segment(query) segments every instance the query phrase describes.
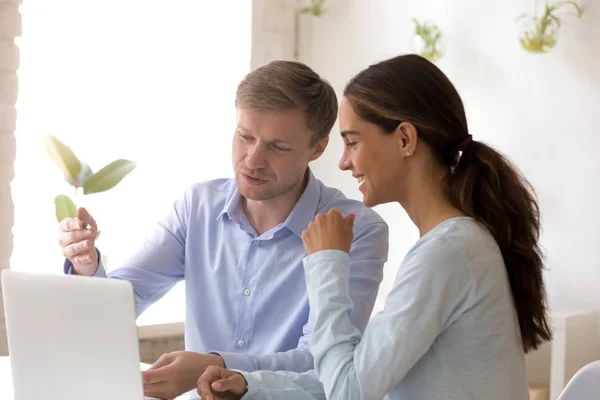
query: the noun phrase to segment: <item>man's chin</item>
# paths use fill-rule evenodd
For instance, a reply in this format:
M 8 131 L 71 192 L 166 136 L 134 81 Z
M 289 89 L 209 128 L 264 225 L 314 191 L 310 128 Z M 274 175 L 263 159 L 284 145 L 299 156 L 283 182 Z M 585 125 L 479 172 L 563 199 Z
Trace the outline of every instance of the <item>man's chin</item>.
M 249 187 L 246 185 L 238 183 L 237 182 L 238 191 L 241 196 L 249 200 L 256 201 L 263 201 L 268 200 L 275 197 L 270 191 L 265 188 L 260 188 L 253 186 L 254 187 Z

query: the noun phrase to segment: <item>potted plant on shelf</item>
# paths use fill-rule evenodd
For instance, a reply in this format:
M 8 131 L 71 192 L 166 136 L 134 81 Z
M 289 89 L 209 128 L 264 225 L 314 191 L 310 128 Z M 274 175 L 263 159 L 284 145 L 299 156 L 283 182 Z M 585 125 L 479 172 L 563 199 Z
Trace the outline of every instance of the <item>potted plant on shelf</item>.
M 324 7 L 325 0 L 310 0 L 310 5 L 303 7 L 302 7 L 298 10 L 299 14 L 306 14 L 314 16 L 319 16 L 323 15 L 326 11 Z
M 126 176 L 136 168 L 136 163 L 132 161 L 124 159 L 120 159 L 113 161 L 94 173 L 88 164 L 80 160 L 68 146 L 52 135 L 47 135 L 45 139 L 45 147 L 50 157 L 63 173 L 65 179 L 74 189 L 74 200 L 67 195 L 63 194 L 57 195 L 54 200 L 56 217 L 59 222 L 66 218 L 76 218 L 77 212 L 77 199 L 80 194 L 87 195 L 108 191 L 114 187 Z
M 569 8 L 576 12 L 575 17 L 581 19 L 582 13 L 582 9 L 580 5 L 573 1 L 561 1 L 551 5 L 546 1 L 542 16 L 538 15 L 538 5 L 536 0 L 535 5 L 535 9 L 533 14 L 523 14 L 519 16 L 517 20 L 521 22 L 519 38 L 522 48 L 531 53 L 547 53 L 555 47 L 561 29 L 565 23 L 564 20 L 559 17 L 559 13 Z
M 415 53 L 427 59 L 432 62 L 438 61 L 444 54 L 445 48 L 444 38 L 440 29 L 434 24 L 428 21 L 421 23 L 415 18 L 412 18 L 415 25 L 415 29 L 412 44 L 414 53 Z

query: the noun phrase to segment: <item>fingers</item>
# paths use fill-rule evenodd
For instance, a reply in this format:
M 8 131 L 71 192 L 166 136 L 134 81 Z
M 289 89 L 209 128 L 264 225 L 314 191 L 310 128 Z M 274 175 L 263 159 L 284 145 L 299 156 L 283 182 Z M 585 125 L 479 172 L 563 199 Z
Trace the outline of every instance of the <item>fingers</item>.
M 352 229 L 355 218 L 355 214 L 353 213 L 349 213 L 344 219 L 344 223 L 346 227 Z
M 75 265 L 82 265 L 91 264 L 97 260 L 97 257 L 94 246 L 96 233 L 93 228 L 80 230 L 82 222 L 74 219 L 66 219 L 61 222 L 61 229 L 59 236 L 59 245 L 62 250 L 63 256 L 69 259 Z M 69 231 L 64 231 L 62 228 L 70 228 L 75 226 L 77 230 Z
M 148 384 L 143 385 L 144 396 L 159 399 L 166 399 L 171 397 L 167 394 L 173 390 L 172 385 L 168 382 L 158 382 L 160 383 Z
M 72 243 L 89 238 L 95 238 L 97 235 L 97 228 L 91 226 L 87 227 L 86 226 L 85 222 L 70 218 L 65 218 L 60 222 L 59 227 L 59 239 L 65 243 L 61 243 L 61 245 L 65 246 Z
M 157 369 L 170 364 L 174 361 L 174 358 L 172 353 L 164 353 L 158 358 L 156 362 L 149 367 L 148 370 L 152 370 Z
M 172 361 L 172 357 L 168 354 L 164 354 L 147 370 L 142 372 L 143 384 L 154 384 L 168 381 L 170 378 L 170 369 L 169 367 Z
M 74 218 L 65 218 L 60 222 L 59 226 L 59 230 L 62 232 L 66 232 L 77 231 L 85 229 L 86 225 L 84 222 Z
M 201 376 L 198 381 L 198 388 L 197 393 L 205 400 L 214 400 L 211 388 L 212 383 L 220 379 L 223 368 L 215 366 L 209 366 Z
M 95 229 L 97 232 L 97 225 L 94 219 L 85 208 L 82 207 L 77 210 L 77 219 L 89 225 Z
M 97 227 L 95 222 L 87 210 L 80 208 L 77 212 L 79 218 L 66 218 L 61 221 L 59 225 L 59 245 L 62 250 L 63 256 L 71 260 L 74 264 L 81 265 L 90 264 L 94 262 L 97 258 L 94 247 L 95 240 L 97 236 Z
M 219 393 L 229 392 L 240 396 L 246 393 L 246 389 L 247 383 L 243 375 L 218 366 L 210 366 L 205 371 L 198 381 L 198 388 L 197 392 L 204 400 L 214 400 L 216 392 L 218 400 L 219 399 L 223 398 L 217 394 Z
M 332 216 L 341 217 L 342 217 L 342 215 L 339 209 L 335 207 L 332 207 L 328 212 L 327 214 Z
M 73 243 L 62 248 L 63 256 L 69 259 L 75 263 L 80 263 L 84 264 L 92 262 L 94 257 L 93 256 L 95 251 L 94 244 L 93 240 L 89 239 Z
M 154 369 L 149 369 L 142 372 L 142 378 L 144 385 L 150 385 L 169 381 L 170 374 L 169 369 L 166 365 L 165 367 Z

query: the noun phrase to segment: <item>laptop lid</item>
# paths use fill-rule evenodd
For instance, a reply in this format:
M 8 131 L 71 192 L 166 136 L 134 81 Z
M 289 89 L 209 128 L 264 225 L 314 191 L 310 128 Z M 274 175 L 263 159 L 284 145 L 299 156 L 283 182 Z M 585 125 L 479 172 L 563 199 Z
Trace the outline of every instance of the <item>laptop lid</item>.
M 131 400 L 144 398 L 140 368 L 140 362 L 132 285 L 128 282 L 110 279 L 65 275 L 54 275 L 2 270 L 2 283 L 9 353 L 11 364 L 15 400 L 35 400 L 39 399 L 56 400 Z

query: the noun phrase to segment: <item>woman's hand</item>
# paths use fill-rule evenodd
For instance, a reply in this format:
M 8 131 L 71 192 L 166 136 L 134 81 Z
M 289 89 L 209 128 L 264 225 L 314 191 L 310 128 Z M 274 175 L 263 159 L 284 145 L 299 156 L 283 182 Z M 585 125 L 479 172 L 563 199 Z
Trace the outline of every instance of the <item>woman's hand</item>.
M 315 220 L 311 222 L 306 230 L 302 233 L 302 238 L 306 253 L 310 255 L 319 251 L 326 250 L 340 250 L 349 253 L 353 237 L 353 225 L 355 214 L 349 214 L 345 218 L 337 208 L 331 208 L 327 214 L 320 214 L 316 216 Z
M 247 383 L 243 375 L 233 371 L 217 366 L 209 366 L 197 382 L 198 386 L 197 393 L 205 400 L 240 400 L 247 391 Z

